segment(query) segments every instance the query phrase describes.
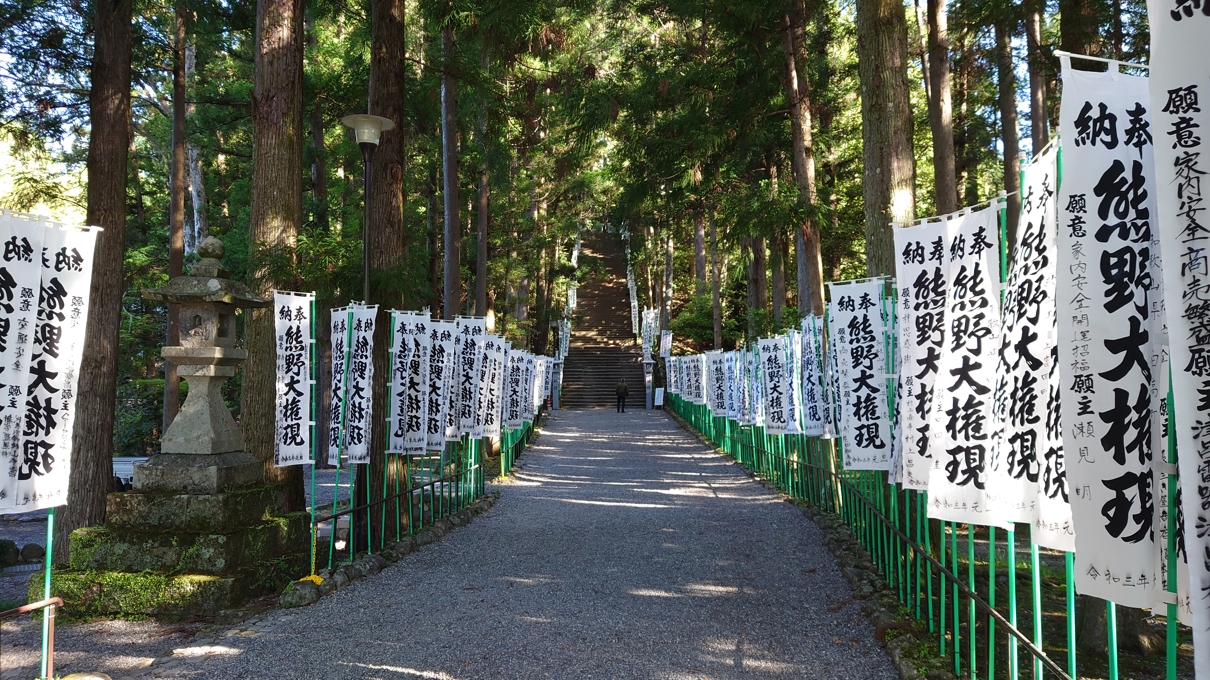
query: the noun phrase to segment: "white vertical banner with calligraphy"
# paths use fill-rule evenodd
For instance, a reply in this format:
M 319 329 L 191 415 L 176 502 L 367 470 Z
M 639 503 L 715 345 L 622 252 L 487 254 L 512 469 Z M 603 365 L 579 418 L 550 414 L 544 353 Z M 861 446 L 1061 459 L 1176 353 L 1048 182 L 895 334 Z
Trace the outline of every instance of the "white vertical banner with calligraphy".
M 483 438 L 489 405 L 488 400 L 488 389 L 498 336 L 484 333 L 481 349 L 482 355 L 479 362 L 478 378 L 475 383 L 476 393 L 475 399 L 476 403 L 473 425 L 470 435 L 473 439 Z
M 429 334 L 430 342 L 429 365 L 427 376 L 426 409 L 426 436 L 425 449 L 431 451 L 440 451 L 444 449 L 446 441 L 445 432 L 449 419 L 450 400 L 449 395 L 452 388 L 456 363 L 455 342 L 457 327 L 453 321 L 431 321 Z
M 784 336 L 768 339 L 760 339 L 758 343 L 761 360 L 761 370 L 764 393 L 765 433 L 772 435 L 783 435 L 789 432 L 790 418 L 789 413 L 793 406 L 790 396 L 791 385 Z
M 891 425 L 888 397 L 886 324 L 882 312 L 882 292 L 886 282 L 879 279 L 841 285 L 829 284 L 834 302 L 832 340 L 836 344 L 838 362 L 842 367 L 839 405 L 844 425 L 844 467 L 848 470 L 889 470 L 891 462 Z
M 712 350 L 705 353 L 707 372 L 707 406 L 713 416 L 724 416 L 726 409 L 726 381 L 725 356 L 722 350 Z
M 328 464 L 334 466 L 340 465 L 340 458 L 345 443 L 343 434 L 347 407 L 346 400 L 348 384 L 348 368 L 351 332 L 352 328 L 352 307 L 335 308 L 330 311 L 331 345 L 331 391 L 328 439 Z
M 490 336 L 492 340 L 490 348 L 490 367 L 486 384 L 484 413 L 483 436 L 488 437 L 499 437 L 501 432 L 501 410 L 502 376 L 505 371 L 505 363 L 507 356 L 507 347 L 505 341 L 497 336 Z
M 947 245 L 949 257 L 945 314 L 946 334 L 935 380 L 930 435 L 937 437 L 930 444 L 932 467 L 929 480 L 929 518 L 989 526 L 1010 526 L 1003 517 L 992 512 L 986 500 L 986 464 L 993 443 L 991 438 L 993 395 L 1000 338 L 999 277 L 999 206 L 995 205 L 950 220 Z
M 433 324 L 427 313 L 417 313 L 412 316 L 410 339 L 411 344 L 406 369 L 406 402 L 403 450 L 407 455 L 423 455 L 427 445 L 427 429 L 429 400 L 427 399 L 428 375 L 431 363 L 432 336 L 431 332 Z
M 315 424 L 311 412 L 314 383 L 311 377 L 313 336 L 312 329 L 312 312 L 315 294 L 274 291 L 274 313 L 276 358 L 274 467 L 313 464 L 312 428 Z
M 823 436 L 827 434 L 826 405 L 824 401 L 821 378 L 823 373 L 822 354 L 822 328 L 821 317 L 809 316 L 802 320 L 802 326 L 800 347 L 801 355 L 800 359 L 802 406 L 803 419 L 802 426 L 803 433 L 809 436 Z
M 6 506 L 19 513 L 66 504 L 71 461 L 76 392 L 87 322 L 95 240 L 99 229 L 55 226 L 30 223 L 28 229 L 43 230 L 40 279 L 31 352 L 27 364 L 28 375 L 20 433 L 20 457 L 5 479 Z M 16 285 L 33 286 L 38 281 L 36 277 Z
M 22 464 L 21 433 L 26 404 L 25 399 L 29 375 L 27 363 L 32 352 L 39 291 L 41 287 L 42 263 L 40 256 L 47 229 L 41 222 L 22 215 L 5 213 L 0 216 L 0 242 L 2 246 L 2 261 L 0 265 L 0 462 L 4 474 L 0 481 L 0 512 L 15 507 L 14 498 L 18 469 Z
M 350 464 L 369 464 L 369 443 L 373 417 L 372 398 L 373 370 L 372 354 L 378 306 L 352 305 L 352 340 L 348 370 L 347 406 L 345 412 L 344 440 L 347 459 Z
M 484 318 L 466 317 L 457 317 L 459 343 L 458 348 L 458 372 L 455 386 L 456 394 L 453 401 L 457 406 L 456 420 L 457 424 L 457 435 L 469 435 L 474 432 L 478 415 L 479 401 L 479 388 L 483 364 L 486 327 Z
M 1064 170 L 1057 205 L 1059 211 L 1057 303 L 1062 434 L 1075 533 L 1075 579 L 1078 592 L 1134 607 L 1152 607 L 1159 589 L 1154 540 L 1153 434 L 1158 406 L 1160 334 L 1150 290 L 1160 275 L 1152 260 L 1158 256 L 1151 229 L 1156 197 L 1147 79 L 1120 73 L 1114 65 L 1108 72 L 1078 71 L 1064 57 L 1060 124 Z
M 407 418 L 407 372 L 412 348 L 411 337 L 413 312 L 391 310 L 390 315 L 391 330 L 390 369 L 386 382 L 388 399 L 387 438 L 387 453 L 403 453 Z
M 1164 254 L 1163 271 L 1167 323 L 1171 337 L 1170 358 L 1174 403 L 1167 406 L 1174 417 L 1180 479 L 1179 497 L 1183 527 L 1178 527 L 1178 556 L 1188 575 L 1188 591 L 1197 594 L 1199 606 L 1191 608 L 1188 596 L 1177 598 L 1182 617 L 1190 618 L 1193 632 L 1196 678 L 1210 677 L 1210 610 L 1204 598 L 1210 591 L 1210 500 L 1210 418 L 1210 405 L 1204 395 L 1210 393 L 1210 219 L 1202 190 L 1210 165 L 1201 155 L 1210 149 L 1210 10 L 1210 3 L 1176 2 L 1169 0 L 1148 0 L 1151 39 L 1150 97 L 1157 188 L 1158 234 Z M 1167 526 L 1159 528 L 1167 540 Z M 1165 456 L 1156 451 L 1156 462 Z
M 504 394 L 504 404 L 503 427 L 510 429 L 517 429 L 524 426 L 522 401 L 523 397 L 522 383 L 524 372 L 524 352 L 514 349 L 509 352 L 508 357 Z
M 945 314 L 949 260 L 948 219 L 894 229 L 897 286 L 899 292 L 897 309 L 899 345 L 901 360 L 896 397 L 899 409 L 898 415 L 899 479 L 905 489 L 927 490 L 932 466 L 932 415 L 934 388 L 946 334 Z
M 1003 300 L 1002 331 L 993 397 L 992 446 L 987 467 L 987 499 L 994 512 L 1003 514 L 1009 521 L 1031 523 L 1033 543 L 1049 548 L 1071 552 L 1075 547 L 1063 454 L 1058 396 L 1060 373 L 1057 363 L 1056 304 L 1057 146 L 1052 146 L 1025 168 L 1016 246 L 1010 266 Z

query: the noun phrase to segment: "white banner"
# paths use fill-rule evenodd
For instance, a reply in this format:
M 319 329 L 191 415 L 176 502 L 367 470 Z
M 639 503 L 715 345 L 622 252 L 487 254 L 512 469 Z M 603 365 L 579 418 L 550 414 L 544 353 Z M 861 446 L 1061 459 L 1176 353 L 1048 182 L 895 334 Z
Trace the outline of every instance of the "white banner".
M 1060 373 L 1057 358 L 1056 280 L 1057 188 L 1057 147 L 1053 147 L 1034 160 L 1025 170 L 1016 245 L 1009 271 L 1002 313 L 1002 332 L 993 401 L 993 445 L 988 463 L 987 499 L 993 511 L 1015 522 L 1031 523 L 1031 539 L 1041 546 L 1069 552 L 1075 551 L 1074 530 L 1069 502 L 1059 414 Z
M 525 352 L 524 367 L 522 387 L 523 391 L 522 397 L 523 419 L 528 422 L 533 420 L 536 414 L 535 378 L 537 370 L 537 357 L 531 353 Z
M 930 222 L 894 230 L 897 284 L 899 295 L 897 308 L 900 361 L 897 393 L 898 413 L 899 481 L 905 489 L 927 490 L 933 463 L 930 447 L 936 437 L 930 436 L 934 388 L 946 334 L 945 315 L 949 261 L 947 232 L 949 220 Z
M 408 367 L 413 347 L 411 341 L 413 312 L 391 310 L 390 315 L 391 330 L 390 367 L 387 379 L 388 410 L 386 448 L 387 453 L 403 453 L 406 434 L 408 402 L 407 396 L 408 378 Z
M 788 364 L 784 336 L 775 338 L 758 340 L 761 362 L 761 371 L 764 393 L 765 433 L 771 435 L 783 435 L 790 431 L 791 412 L 794 406 L 791 397 L 790 368 Z
M 726 383 L 725 356 L 721 350 L 713 350 L 705 353 L 707 381 L 707 406 L 714 416 L 721 416 L 725 414 L 726 408 L 727 381 Z
M 76 393 L 87 323 L 95 241 L 99 229 L 68 227 L 43 223 L 13 221 L 10 239 L 3 245 L 7 252 L 15 241 L 17 251 L 24 252 L 24 238 L 31 243 L 42 238 L 40 273 L 25 267 L 15 268 L 28 278 L 3 282 L 10 291 L 2 296 L 19 311 L 36 302 L 36 314 L 28 363 L 23 414 L 20 419 L 20 459 L 11 459 L 0 495 L 0 507 L 6 512 L 25 512 L 66 504 L 71 462 Z M 24 288 L 39 288 L 37 297 L 24 297 Z M 11 367 L 18 371 L 19 355 Z M 22 329 L 17 326 L 18 344 Z
M 1203 396 L 1210 392 L 1210 293 L 1205 285 L 1210 273 L 1210 260 L 1207 256 L 1210 234 L 1202 188 L 1210 163 L 1200 162 L 1210 140 L 1210 3 L 1148 1 L 1151 36 L 1150 94 L 1152 133 L 1161 143 L 1155 145 L 1157 234 L 1164 252 L 1163 273 L 1166 320 L 1172 339 L 1170 356 L 1180 483 L 1179 497 L 1184 521 L 1175 538 L 1185 549 L 1179 552 L 1179 567 L 1187 570 L 1188 582 L 1177 602 L 1183 618 L 1189 618 L 1193 631 L 1196 678 L 1210 678 L 1210 610 L 1204 597 L 1210 592 L 1210 504 L 1210 438 L 1205 435 L 1210 423 L 1210 404 Z M 1156 535 L 1167 542 L 1166 508 L 1161 508 L 1163 523 Z M 1198 593 L 1199 605 L 1193 611 L 1187 592 Z M 1163 452 L 1154 452 L 1158 461 Z
M 831 341 L 836 344 L 838 360 L 841 365 L 840 408 L 843 416 L 844 466 L 846 470 L 888 470 L 891 462 L 891 427 L 887 390 L 886 327 L 882 312 L 882 293 L 885 283 L 881 280 L 842 284 L 829 283 L 834 305 L 834 323 L 831 329 Z
M 663 357 L 667 357 L 671 356 L 672 344 L 672 331 L 668 330 L 661 331 L 660 338 L 659 356 Z
M 5 473 L 0 483 L 0 513 L 16 506 L 14 499 L 17 482 L 17 471 L 22 462 L 21 433 L 26 406 L 25 399 L 29 375 L 27 361 L 33 351 L 33 329 L 36 323 L 38 294 L 41 288 L 42 266 L 40 255 L 48 228 L 41 222 L 24 215 L 5 213 L 0 218 L 0 242 L 3 246 L 0 269 L 0 350 L 0 458 Z
M 274 310 L 276 363 L 274 466 L 280 467 L 313 463 L 312 430 L 315 424 L 311 413 L 314 382 L 312 378 L 312 349 L 314 342 L 312 330 L 312 312 L 315 294 L 274 291 Z
M 739 369 L 739 352 L 733 351 L 724 354 L 724 365 L 726 385 L 726 417 L 733 420 L 738 418 L 739 411 L 738 398 L 738 390 L 741 373 Z
M 352 307 L 335 308 L 330 311 L 331 337 L 331 386 L 330 415 L 328 437 L 329 447 L 328 464 L 334 466 L 340 465 L 340 458 L 345 443 L 343 435 L 346 412 L 346 397 L 348 385 L 348 366 L 352 327 Z
M 1150 289 L 1158 283 L 1157 250 L 1150 224 L 1156 196 L 1146 79 L 1116 72 L 1077 71 L 1063 58 L 1063 92 L 1060 117 L 1064 172 L 1059 198 L 1058 273 L 1059 362 L 1062 373 L 1061 416 L 1076 545 L 1076 586 L 1079 592 L 1133 607 L 1152 607 L 1158 594 L 1160 578 L 1155 565 L 1153 455 L 1157 428 L 1161 313 Z
M 485 383 L 484 402 L 482 407 L 483 419 L 482 436 L 489 437 L 499 437 L 501 432 L 501 392 L 502 376 L 504 372 L 504 362 L 507 354 L 505 341 L 497 336 L 491 335 L 486 348 L 488 354 L 489 366 Z
M 455 438 L 461 435 L 470 435 L 475 431 L 476 423 L 479 413 L 479 388 L 481 384 L 486 330 L 484 318 L 464 317 L 457 317 L 459 343 L 457 348 L 459 356 L 455 389 L 454 402 L 457 406 L 456 417 L 457 429 Z
M 809 436 L 823 436 L 828 434 L 826 411 L 827 407 L 824 398 L 821 379 L 823 374 L 822 352 L 823 344 L 823 326 L 821 317 L 809 316 L 802 320 L 800 367 L 801 371 L 803 423 L 803 433 Z
M 430 451 L 443 451 L 446 443 L 446 427 L 450 419 L 450 394 L 453 390 L 456 363 L 455 342 L 457 327 L 455 323 L 450 321 L 430 321 L 430 343 L 429 366 L 427 375 L 426 412 L 426 437 L 425 448 Z
M 522 401 L 524 396 L 523 385 L 525 354 L 527 353 L 517 350 L 509 351 L 504 396 L 504 427 L 508 429 L 518 429 L 524 426 L 523 409 Z
M 991 448 L 992 402 L 1000 338 L 999 285 L 999 206 L 993 206 L 951 219 L 948 231 L 949 259 L 945 316 L 946 335 L 938 366 L 932 409 L 931 436 L 932 469 L 929 480 L 929 518 L 989 526 L 1010 526 L 1002 516 L 991 513 L 986 500 L 986 463 Z
M 475 400 L 476 405 L 472 429 L 469 435 L 475 439 L 484 437 L 484 429 L 488 413 L 488 389 L 490 382 L 491 367 L 498 338 L 494 334 L 486 334 L 482 336 L 481 354 L 478 369 L 478 378 L 475 382 L 476 395 Z
M 369 443 L 373 419 L 372 398 L 373 370 L 372 353 L 378 306 L 352 305 L 352 341 L 348 371 L 347 407 L 345 413 L 344 441 L 347 460 L 350 464 L 369 464 Z

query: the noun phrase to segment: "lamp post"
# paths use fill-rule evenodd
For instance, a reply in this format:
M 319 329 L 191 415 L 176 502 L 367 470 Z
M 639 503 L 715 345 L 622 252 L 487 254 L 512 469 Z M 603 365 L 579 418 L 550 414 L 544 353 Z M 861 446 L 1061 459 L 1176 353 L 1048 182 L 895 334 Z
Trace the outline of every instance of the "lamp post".
M 364 185 L 362 239 L 363 237 L 363 302 L 368 304 L 370 300 L 370 255 L 368 232 L 370 216 L 371 166 L 373 154 L 381 139 L 381 133 L 394 128 L 394 122 L 384 117 L 368 114 L 353 114 L 342 117 L 341 122 L 354 131 L 356 141 L 362 152 L 364 169 L 363 174 Z

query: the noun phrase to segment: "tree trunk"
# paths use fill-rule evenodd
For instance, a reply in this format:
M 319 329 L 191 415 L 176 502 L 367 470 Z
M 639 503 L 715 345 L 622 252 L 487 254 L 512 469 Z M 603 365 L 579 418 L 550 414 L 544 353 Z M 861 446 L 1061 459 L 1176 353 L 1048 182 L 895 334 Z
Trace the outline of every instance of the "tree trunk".
M 1016 240 L 1017 224 L 1020 212 L 1020 196 L 1014 196 L 1020 189 L 1019 135 L 1016 102 L 1016 83 L 1013 69 L 1012 34 L 1016 22 L 1014 18 L 1000 18 L 995 25 L 999 97 L 1003 150 L 1003 165 L 1004 187 L 1010 197 L 1007 203 L 1007 251 L 1010 255 Z
M 318 98 L 312 101 L 309 117 L 309 130 L 311 150 L 311 189 L 313 204 L 313 219 L 315 227 L 322 233 L 327 233 L 330 225 L 328 205 L 328 194 L 324 114 L 323 102 Z M 312 22 L 308 20 L 307 29 L 307 46 L 314 51 L 318 45 L 318 39 Z
M 671 303 L 674 292 L 674 273 L 673 269 L 674 255 L 674 245 L 671 225 L 670 224 L 665 239 L 664 284 L 661 299 L 661 329 L 666 330 L 670 328 Z
M 107 495 L 112 489 L 112 453 L 121 304 L 124 289 L 123 262 L 125 244 L 127 171 L 131 113 L 132 14 L 130 0 L 105 0 L 95 4 L 94 43 L 89 101 L 90 130 L 87 170 L 87 223 L 103 228 L 96 241 L 88 323 L 78 384 L 68 502 L 58 515 L 53 555 L 55 563 L 66 564 L 69 559 L 69 537 L 75 529 L 104 522 Z
M 747 306 L 746 313 L 747 329 L 746 340 L 750 343 L 756 341 L 756 320 L 757 298 L 756 294 L 752 250 L 752 238 L 746 236 L 741 242 L 741 260 L 747 267 Z
M 763 313 L 767 312 L 769 303 L 768 288 L 768 265 L 766 240 L 762 237 L 752 239 L 752 272 L 749 281 L 755 292 L 755 300 L 754 309 L 762 313 L 758 318 L 761 326 L 759 330 L 763 330 L 766 325 Z
M 425 187 L 426 207 L 426 230 L 428 242 L 429 271 L 428 275 L 430 292 L 429 302 L 431 314 L 437 314 L 442 308 L 442 265 L 440 249 L 441 241 L 436 219 L 438 210 L 437 201 L 437 163 L 430 165 Z
M 912 126 L 907 75 L 906 22 L 903 4 L 898 0 L 857 0 L 856 11 L 863 126 L 863 187 L 867 265 L 869 276 L 894 274 L 894 248 L 891 224 L 911 221 L 915 216 L 914 192 L 915 174 L 912 140 Z
M 488 317 L 488 282 L 489 234 L 489 174 L 487 124 L 487 99 L 484 98 L 478 120 L 478 135 L 482 158 L 476 197 L 478 226 L 476 271 L 475 315 Z M 485 44 L 481 52 L 481 68 L 486 78 L 490 62 L 489 54 Z
M 186 231 L 185 244 L 185 254 L 195 254 L 198 246 L 209 234 L 204 170 L 201 162 L 200 151 L 186 136 L 186 146 L 192 209 L 192 228 Z M 193 87 L 195 79 L 196 47 L 195 43 L 185 42 L 185 70 L 186 88 Z M 186 109 L 187 120 L 195 115 L 195 105 L 187 102 Z
M 918 30 L 919 56 L 922 71 L 924 88 L 927 106 L 931 107 L 935 93 L 933 89 L 928 47 L 929 24 L 921 8 L 920 0 L 914 0 L 914 10 Z
M 933 161 L 935 180 L 935 209 L 937 214 L 947 214 L 958 210 L 958 200 L 952 106 L 948 29 L 946 12 L 944 0 L 928 0 L 928 35 L 931 87 L 933 95 L 929 100 L 929 119 L 933 145 Z
M 1043 0 L 1031 0 L 1026 18 L 1027 50 L 1030 79 L 1031 107 L 1030 114 L 1032 149 L 1035 156 L 1049 143 L 1048 89 L 1049 82 L 1041 53 L 1042 43 L 1042 24 L 1044 7 Z
M 1096 5 L 1101 0 L 1059 0 L 1060 24 L 1060 49 L 1079 55 L 1099 56 L 1099 23 L 1097 19 Z M 1085 60 L 1078 60 L 1081 67 L 1089 69 L 1099 67 Z
M 441 29 L 442 43 L 441 104 L 442 128 L 444 215 L 445 230 L 444 247 L 444 276 L 443 319 L 453 320 L 458 313 L 462 293 L 460 268 L 461 228 L 459 217 L 457 139 L 457 115 L 455 85 L 452 69 L 454 41 L 452 26 L 446 25 Z
M 790 105 L 792 144 L 792 168 L 799 191 L 799 203 L 805 213 L 796 237 L 798 280 L 798 312 L 804 316 L 809 313 L 822 314 L 824 296 L 820 234 L 816 219 L 817 190 L 809 89 L 808 80 L 798 76 L 799 64 L 807 64 L 805 40 L 803 24 L 806 13 L 802 0 L 796 0 L 794 16 L 783 16 L 783 54 L 785 63 L 787 95 Z
M 709 215 L 710 246 L 712 269 L 712 294 L 713 328 L 714 341 L 713 348 L 717 350 L 722 348 L 722 319 L 720 277 L 720 268 L 717 235 L 714 212 L 712 208 Z
M 405 17 L 405 0 L 374 0 L 371 7 L 372 36 L 370 65 L 369 102 L 370 112 L 393 121 L 395 128 L 383 132 L 372 161 L 369 221 L 363 234 L 368 243 L 371 288 L 367 296 L 368 303 L 380 305 L 375 326 L 373 358 L 374 375 L 383 377 L 373 381 L 371 389 L 373 414 L 386 414 L 389 408 L 387 384 L 385 377 L 389 375 L 390 309 L 404 306 L 401 271 L 403 264 L 404 240 L 402 226 L 403 196 L 403 125 Z M 399 471 L 397 465 L 387 465 L 385 417 L 372 418 L 370 445 L 369 500 L 384 498 L 384 481 L 391 488 Z M 376 535 L 380 535 L 382 512 L 371 512 L 370 520 Z
M 288 288 L 291 283 L 266 267 L 265 252 L 291 253 L 295 246 L 302 219 L 302 0 L 258 0 L 255 48 L 255 83 L 252 98 L 252 121 L 254 126 L 249 244 L 251 252 L 250 283 L 255 293 L 268 297 L 274 288 Z M 306 508 L 301 466 L 274 467 L 276 356 L 272 309 L 256 309 L 245 316 L 247 360 L 245 365 L 240 418 L 248 451 L 264 462 L 266 482 L 284 486 L 283 511 L 300 511 Z
M 315 327 L 317 363 L 316 394 L 316 427 L 315 466 L 323 470 L 331 467 L 327 464 L 329 452 L 329 439 L 328 434 L 331 424 L 331 400 L 332 396 L 331 377 L 332 346 L 330 316 L 334 303 L 334 299 L 321 297 L 316 300 L 316 312 Z
M 694 208 L 694 240 L 695 252 L 694 263 L 695 295 L 702 295 L 706 294 L 707 276 L 706 241 L 703 209 L 700 203 Z
M 779 228 L 775 233 L 772 240 L 773 247 L 771 251 L 772 287 L 773 291 L 772 302 L 773 317 L 776 329 L 781 327 L 786 299 L 786 277 L 785 277 L 787 246 L 784 235 Z
M 170 182 L 170 210 L 168 268 L 168 277 L 172 279 L 183 274 L 185 222 L 186 164 L 187 158 L 186 113 L 187 102 L 185 56 L 186 28 L 186 8 L 178 1 L 174 11 L 173 74 L 172 138 Z M 180 387 L 176 367 L 172 362 L 164 361 L 165 375 L 162 432 L 166 431 L 177 415 L 180 405 Z M 178 305 L 168 304 L 167 346 L 179 345 Z
M 1163 648 L 1164 640 L 1152 632 L 1147 620 L 1149 616 L 1145 610 L 1118 605 L 1116 609 L 1118 643 L 1120 651 L 1126 651 L 1146 657 L 1156 656 Z M 1078 595 L 1076 618 L 1078 633 L 1077 637 L 1079 652 L 1104 656 L 1108 650 L 1107 605 L 1105 600 L 1086 595 Z

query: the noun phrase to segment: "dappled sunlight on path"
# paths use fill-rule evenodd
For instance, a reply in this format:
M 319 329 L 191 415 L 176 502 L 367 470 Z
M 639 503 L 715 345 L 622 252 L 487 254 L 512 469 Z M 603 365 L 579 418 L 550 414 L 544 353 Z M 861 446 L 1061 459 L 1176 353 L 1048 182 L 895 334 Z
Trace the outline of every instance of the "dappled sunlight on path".
M 356 583 L 310 607 L 277 614 L 279 620 L 258 636 L 223 640 L 238 652 L 167 670 L 162 677 L 395 678 L 890 678 L 898 677 L 857 608 L 816 527 L 797 510 L 748 478 L 742 470 L 700 444 L 662 413 L 601 411 L 554 412 L 513 478 L 497 486 L 502 496 L 489 513 L 371 578 Z

